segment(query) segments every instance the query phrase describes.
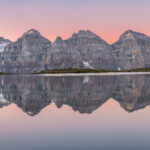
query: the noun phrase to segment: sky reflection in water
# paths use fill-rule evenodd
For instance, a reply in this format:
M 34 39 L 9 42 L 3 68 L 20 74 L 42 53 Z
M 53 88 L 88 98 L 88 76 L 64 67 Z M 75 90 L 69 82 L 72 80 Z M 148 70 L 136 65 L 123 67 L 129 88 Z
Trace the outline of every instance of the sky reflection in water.
M 127 150 L 125 149 L 132 150 L 148 150 L 150 147 L 149 141 L 150 137 L 150 132 L 149 128 L 150 124 L 150 110 L 148 105 L 150 104 L 150 75 L 101 76 L 69 77 L 55 77 L 31 76 L 25 75 L 27 76 L 0 76 L 0 87 L 1 91 L 0 98 L 0 144 L 2 150 L 47 150 L 51 149 L 55 150 L 64 150 L 68 149 L 75 150 L 77 149 L 82 150 L 92 150 L 90 149 L 99 150 Z

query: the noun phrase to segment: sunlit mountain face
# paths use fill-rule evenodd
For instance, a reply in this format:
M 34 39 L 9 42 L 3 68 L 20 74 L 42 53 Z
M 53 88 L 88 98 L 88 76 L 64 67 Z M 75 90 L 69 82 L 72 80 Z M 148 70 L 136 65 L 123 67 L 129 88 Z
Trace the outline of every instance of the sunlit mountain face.
M 149 105 L 150 105 L 150 83 L 149 85 L 150 79 L 150 75 L 132 75 L 110 76 L 83 76 L 59 77 L 53 76 L 27 75 L 6 75 L 4 76 L 0 76 L 0 107 L 1 109 L 10 105 L 11 104 L 15 104 L 26 113 L 31 116 L 34 116 L 40 113 L 40 111 L 49 105 L 51 106 L 53 102 L 59 109 L 63 109 L 62 106 L 66 105 L 72 108 L 73 111 L 77 111 L 81 114 L 92 114 L 96 110 L 101 109 L 101 106 L 107 102 L 112 98 L 119 103 L 122 108 L 128 112 L 133 112 L 137 110 L 142 109 Z

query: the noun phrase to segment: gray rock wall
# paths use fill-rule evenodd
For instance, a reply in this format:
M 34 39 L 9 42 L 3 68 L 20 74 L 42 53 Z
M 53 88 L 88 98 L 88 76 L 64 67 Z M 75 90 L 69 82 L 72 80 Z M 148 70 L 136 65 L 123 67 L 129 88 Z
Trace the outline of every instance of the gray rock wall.
M 4 48 L 4 52 L 0 53 L 0 72 L 15 73 L 33 73 L 42 71 L 47 70 L 64 69 L 79 68 L 87 68 L 105 70 L 128 70 L 132 69 L 150 67 L 150 37 L 147 36 L 141 33 L 136 32 L 129 30 L 124 33 L 117 42 L 112 45 L 110 45 L 98 36 L 90 31 L 88 29 L 87 31 L 81 30 L 77 33 L 74 33 L 70 39 L 64 40 L 60 37 L 57 38 L 54 43 L 51 42 L 47 39 L 42 36 L 37 30 L 31 29 L 25 33 L 15 42 L 11 42 L 3 38 L 0 38 L 0 42 L 8 42 L 9 44 Z
M 128 70 L 132 69 L 141 68 L 150 67 L 150 37 L 146 36 L 146 35 L 129 30 L 123 34 L 117 42 L 112 45 L 113 51 L 114 56 L 121 70 Z
M 111 46 L 99 37 L 90 31 L 79 31 L 76 35 L 76 33 L 72 35 L 72 37 L 66 40 L 62 40 L 59 36 L 54 43 L 52 43 L 42 36 L 38 31 L 32 29 L 27 31 L 24 35 L 15 42 L 12 43 L 5 47 L 2 60 L 0 62 L 0 72 L 17 73 L 31 73 L 38 72 L 46 70 L 63 69 L 78 68 L 91 68 L 96 69 L 115 70 L 117 69 L 117 65 L 113 55 Z

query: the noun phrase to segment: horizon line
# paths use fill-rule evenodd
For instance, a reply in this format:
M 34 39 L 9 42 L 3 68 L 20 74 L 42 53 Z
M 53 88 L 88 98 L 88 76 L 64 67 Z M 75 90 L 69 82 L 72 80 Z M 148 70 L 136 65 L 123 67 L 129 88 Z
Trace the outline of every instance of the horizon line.
M 31 28 L 22 33 L 19 37 L 14 40 L 12 40 L 9 38 L 5 38 L 4 36 L 0 36 L 0 38 L 4 38 L 4 39 L 12 41 L 10 42 L 15 42 L 20 38 L 26 33 L 31 30 L 34 30 L 39 32 L 41 36 L 42 36 L 47 39 L 51 42 L 54 43 L 55 42 L 58 37 L 62 38 L 63 41 L 67 40 L 72 37 L 73 34 L 78 34 L 79 31 L 89 31 L 93 33 L 99 37 L 110 45 L 113 45 L 116 41 L 111 43 L 106 40 L 101 36 L 98 34 L 89 29 L 78 29 L 77 32 L 72 32 L 72 33 L 69 37 L 65 38 L 63 36 L 57 35 L 55 39 L 55 40 L 51 40 L 46 36 L 42 35 L 44 34 L 42 33 L 37 29 L 35 28 Z M 150 37 L 149 35 L 143 32 L 136 31 L 131 29 L 128 29 L 121 33 L 120 36 L 116 39 L 119 39 L 117 41 L 120 39 L 121 35 L 122 35 L 128 31 L 134 32 L 137 33 L 143 34 L 148 37 Z

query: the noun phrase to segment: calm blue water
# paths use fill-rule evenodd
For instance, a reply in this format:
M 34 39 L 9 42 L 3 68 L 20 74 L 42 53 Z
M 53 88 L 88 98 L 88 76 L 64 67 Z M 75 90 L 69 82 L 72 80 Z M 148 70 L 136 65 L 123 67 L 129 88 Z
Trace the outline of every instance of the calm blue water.
M 8 75 L 6 76 L 0 76 L 0 150 L 149 150 L 150 148 L 150 75 L 132 75 L 110 76 L 90 76 L 54 77 L 31 75 Z

